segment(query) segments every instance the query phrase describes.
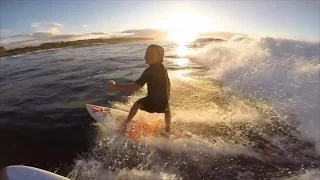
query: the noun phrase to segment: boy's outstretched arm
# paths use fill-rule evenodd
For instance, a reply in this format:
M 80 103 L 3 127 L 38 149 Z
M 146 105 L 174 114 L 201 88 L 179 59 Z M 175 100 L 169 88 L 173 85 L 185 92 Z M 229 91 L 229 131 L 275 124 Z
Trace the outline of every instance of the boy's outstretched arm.
M 110 81 L 106 84 L 106 88 L 107 88 L 114 91 L 135 91 L 139 89 L 144 86 L 144 85 L 149 79 L 152 72 L 148 67 L 142 74 L 140 78 L 134 83 L 126 84 L 115 84 L 115 82 L 114 81 Z
M 107 88 L 114 91 L 135 91 L 140 89 L 141 87 L 140 85 L 136 83 L 124 84 L 115 84 L 115 82 L 114 81 L 110 81 L 106 84 L 106 88 Z

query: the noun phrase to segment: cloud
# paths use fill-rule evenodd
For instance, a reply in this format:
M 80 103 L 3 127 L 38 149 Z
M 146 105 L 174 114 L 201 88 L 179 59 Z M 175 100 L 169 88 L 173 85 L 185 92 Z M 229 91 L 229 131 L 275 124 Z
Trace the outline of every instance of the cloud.
M 110 33 L 100 32 L 92 32 L 89 34 L 94 35 L 106 35 Z
M 166 40 L 168 35 L 168 32 L 164 30 L 148 29 L 132 29 L 130 30 L 126 30 L 121 32 L 118 36 L 135 37 L 144 37 L 153 38 L 161 40 Z M 219 38 L 223 39 L 228 40 L 234 37 L 241 37 L 245 38 L 249 37 L 247 35 L 242 33 L 224 32 L 201 32 L 203 33 L 199 33 L 197 37 L 200 38 Z
M 85 34 L 63 34 L 59 35 L 55 35 L 50 37 L 49 39 L 52 40 L 66 40 L 70 39 L 75 38 L 86 36 Z
M 140 37 L 153 38 L 159 40 L 164 40 L 167 38 L 168 32 L 164 30 L 148 29 L 132 29 L 114 33 L 99 32 L 81 33 L 60 34 L 59 32 L 50 30 L 50 29 L 63 27 L 63 25 L 58 23 L 47 24 L 41 23 L 33 23 L 32 26 L 38 30 L 42 31 L 37 31 L 33 33 L 27 34 L 16 35 L 7 37 L 1 37 L 0 40 L 1 45 L 8 49 L 27 46 L 32 46 L 39 45 L 43 43 L 51 42 L 64 41 L 70 41 L 84 39 L 100 38 L 121 37 Z M 206 32 L 199 34 L 199 38 L 220 38 L 228 40 L 237 37 L 243 37 L 245 38 L 249 36 L 240 33 L 224 32 Z M 48 31 L 43 31 L 46 29 Z
M 59 23 L 41 23 L 35 22 L 37 23 L 33 23 L 30 25 L 36 29 L 36 31 L 40 32 L 44 32 L 57 33 L 59 32 L 59 28 L 64 27 L 64 25 Z
M 6 29 L 0 29 L 0 32 L 3 33 L 12 32 L 12 30 Z
M 31 34 L 19 34 L 21 35 L 16 35 L 10 36 L 10 40 L 12 38 L 23 38 L 29 36 L 31 36 Z
M 167 31 L 163 30 L 151 29 L 132 29 L 130 30 L 122 31 L 121 34 L 130 37 L 143 37 L 159 39 L 166 39 L 167 35 L 168 35 Z
M 0 29 L 0 38 L 4 36 L 6 34 L 12 32 L 12 30 L 6 29 Z
M 31 34 L 32 38 L 40 40 L 44 40 L 49 38 L 55 34 L 56 33 L 50 32 L 36 32 Z
M 248 38 L 248 35 L 242 33 L 226 32 L 201 32 L 203 33 L 199 33 L 198 36 L 200 38 L 219 38 L 227 40 L 237 37 L 240 38 L 240 37 L 244 38 Z
M 89 26 L 87 25 L 82 25 L 83 28 L 87 28 Z
M 32 23 L 32 26 L 37 28 L 46 27 L 63 27 L 63 25 L 59 23 Z

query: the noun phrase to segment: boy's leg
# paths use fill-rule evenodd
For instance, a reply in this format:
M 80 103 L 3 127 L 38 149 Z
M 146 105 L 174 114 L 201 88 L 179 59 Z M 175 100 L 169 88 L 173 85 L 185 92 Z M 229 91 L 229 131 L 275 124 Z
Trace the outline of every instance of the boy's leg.
M 127 118 L 126 123 L 130 123 L 133 118 L 136 114 L 140 106 L 137 100 L 133 105 L 130 110 Z
M 120 129 L 122 132 L 126 132 L 127 127 L 128 125 L 136 114 L 137 114 L 137 112 L 140 106 L 138 101 L 136 101 L 131 108 L 128 115 L 126 120 L 122 125 Z
M 171 114 L 170 107 L 168 106 L 165 111 L 165 131 L 168 132 L 171 130 Z
M 144 110 L 148 103 L 147 99 L 145 97 L 143 98 L 142 98 L 136 101 L 131 108 L 127 117 L 127 119 L 122 126 L 121 129 L 122 132 L 125 132 L 127 128 L 127 125 L 131 122 L 133 118 L 137 113 L 138 109 Z

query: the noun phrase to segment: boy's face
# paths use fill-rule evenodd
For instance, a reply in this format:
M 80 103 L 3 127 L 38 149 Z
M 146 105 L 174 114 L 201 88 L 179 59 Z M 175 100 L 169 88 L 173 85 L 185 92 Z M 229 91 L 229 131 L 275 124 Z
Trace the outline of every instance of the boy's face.
M 159 56 L 156 51 L 155 49 L 149 48 L 146 50 L 145 57 L 145 59 L 146 63 L 150 65 L 151 64 L 159 63 L 158 60 L 159 62 L 159 57 L 157 56 Z

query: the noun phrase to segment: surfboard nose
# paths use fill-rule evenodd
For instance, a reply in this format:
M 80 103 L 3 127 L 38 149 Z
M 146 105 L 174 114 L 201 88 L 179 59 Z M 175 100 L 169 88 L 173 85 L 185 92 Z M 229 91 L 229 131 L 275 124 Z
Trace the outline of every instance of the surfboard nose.
M 85 105 L 87 110 L 87 111 L 91 112 L 92 111 L 90 107 L 91 105 L 92 104 L 87 104 Z
M 94 119 L 100 123 L 103 123 L 105 119 L 105 115 L 104 110 L 105 112 L 105 107 L 89 104 L 86 104 L 86 108 L 89 113 Z

